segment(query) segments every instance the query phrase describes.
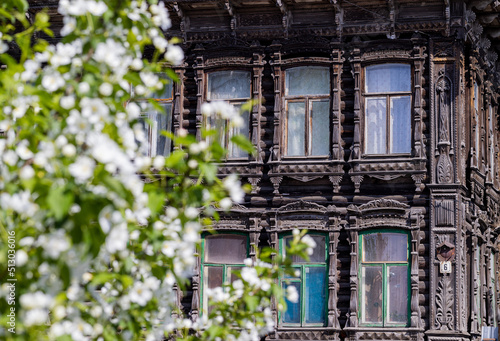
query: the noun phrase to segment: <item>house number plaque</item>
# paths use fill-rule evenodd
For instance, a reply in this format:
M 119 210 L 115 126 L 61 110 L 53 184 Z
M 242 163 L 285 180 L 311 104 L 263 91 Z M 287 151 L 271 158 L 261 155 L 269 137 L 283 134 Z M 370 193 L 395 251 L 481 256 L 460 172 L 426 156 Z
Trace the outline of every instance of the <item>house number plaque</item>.
M 452 269 L 451 261 L 441 261 L 440 264 L 440 272 L 444 274 L 450 274 Z

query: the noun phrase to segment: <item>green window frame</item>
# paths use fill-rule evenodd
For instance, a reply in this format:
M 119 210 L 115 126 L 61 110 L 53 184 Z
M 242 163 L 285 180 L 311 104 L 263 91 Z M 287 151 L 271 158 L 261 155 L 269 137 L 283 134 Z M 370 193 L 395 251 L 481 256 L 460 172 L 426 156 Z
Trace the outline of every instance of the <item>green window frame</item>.
M 359 295 L 358 299 L 359 305 L 359 320 L 361 326 L 392 327 L 405 327 L 409 326 L 411 285 L 410 280 L 410 235 L 408 231 L 384 229 L 379 229 L 360 232 L 359 245 L 359 267 L 358 271 Z
M 240 270 L 244 266 L 244 259 L 249 258 L 249 234 L 233 232 L 225 232 L 220 234 L 206 234 L 202 235 L 201 250 L 201 266 L 200 277 L 202 285 L 200 297 L 202 310 L 201 314 L 210 312 L 206 290 L 222 286 L 225 284 L 231 283 L 239 277 L 236 276 L 236 270 Z
M 325 326 L 327 321 L 328 281 L 328 247 L 329 243 L 327 234 L 312 233 L 308 234 L 314 239 L 317 245 L 308 262 L 301 258 L 292 256 L 293 266 L 299 273 L 299 277 L 285 277 L 280 279 L 280 284 L 285 291 L 289 285 L 294 286 L 299 294 L 299 298 L 297 303 L 292 303 L 286 299 L 287 310 L 279 314 L 280 325 L 294 327 L 308 327 Z M 279 236 L 279 247 L 282 255 L 286 256 L 286 250 L 287 240 L 293 238 L 292 234 L 289 233 Z

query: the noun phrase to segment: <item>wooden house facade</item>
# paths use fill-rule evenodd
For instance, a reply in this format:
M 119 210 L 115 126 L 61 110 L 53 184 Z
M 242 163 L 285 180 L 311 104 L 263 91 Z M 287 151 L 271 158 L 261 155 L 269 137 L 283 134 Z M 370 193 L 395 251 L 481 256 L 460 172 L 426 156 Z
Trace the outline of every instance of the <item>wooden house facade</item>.
M 270 245 L 282 252 L 292 228 L 307 229 L 318 245 L 309 263 L 297 261 L 298 278 L 286 284 L 296 286 L 300 299 L 281 315 L 275 309 L 276 329 L 265 340 L 478 340 L 499 337 L 496 328 L 500 319 L 500 259 L 499 254 L 500 210 L 499 97 L 500 1 L 325 0 L 186 0 L 167 1 L 173 26 L 168 34 L 182 38 L 186 59 L 176 71 L 182 81 L 174 87 L 173 129 L 184 128 L 197 135 L 204 124 L 201 103 L 221 98 L 237 104 L 249 99 L 257 100 L 240 131 L 249 137 L 257 150 L 256 157 L 235 153 L 220 165 L 221 175 L 236 173 L 253 188 L 243 203 L 224 215 L 213 227 L 219 234 L 206 236 L 193 281 L 193 293 L 182 300 L 185 310 L 196 320 L 205 311 L 204 289 L 229 280 L 230 268 L 241 262 L 242 255 L 254 257 L 254 246 Z M 216 248 L 221 243 L 235 247 Z

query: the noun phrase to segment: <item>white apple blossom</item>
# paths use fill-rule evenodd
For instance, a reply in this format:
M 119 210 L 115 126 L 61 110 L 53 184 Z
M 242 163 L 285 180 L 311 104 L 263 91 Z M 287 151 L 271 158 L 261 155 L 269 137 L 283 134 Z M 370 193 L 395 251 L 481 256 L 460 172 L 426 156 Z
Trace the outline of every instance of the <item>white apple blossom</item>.
M 299 295 L 296 288 L 292 285 L 288 285 L 286 289 L 286 299 L 292 303 L 297 303 L 299 298 Z
M 53 92 L 59 89 L 65 85 L 65 81 L 59 72 L 55 71 L 51 71 L 53 72 L 48 72 L 43 76 L 41 85 L 49 92 Z
M 76 19 L 72 17 L 64 16 L 63 19 L 64 26 L 62 28 L 60 32 L 61 36 L 66 36 L 72 33 L 76 28 L 77 23 Z
M 129 294 L 130 300 L 130 301 L 138 304 L 142 306 L 146 305 L 152 298 L 153 297 L 153 293 L 150 288 L 143 283 L 141 282 L 135 282 L 133 287 Z
M 179 66 L 182 62 L 184 58 L 184 54 L 182 48 L 176 45 L 169 45 L 165 54 L 165 59 L 170 62 L 175 66 Z
M 106 250 L 111 254 L 115 253 L 126 249 L 129 238 L 128 230 L 126 224 L 120 224 L 112 228 L 106 239 Z
M 75 178 L 77 182 L 83 182 L 89 179 L 93 175 L 95 166 L 95 161 L 90 158 L 86 156 L 79 156 L 74 163 L 71 164 L 68 168 L 71 175 Z
M 105 82 L 101 84 L 99 88 L 99 91 L 101 95 L 106 96 L 106 97 L 111 95 L 113 91 L 113 86 L 109 83 Z

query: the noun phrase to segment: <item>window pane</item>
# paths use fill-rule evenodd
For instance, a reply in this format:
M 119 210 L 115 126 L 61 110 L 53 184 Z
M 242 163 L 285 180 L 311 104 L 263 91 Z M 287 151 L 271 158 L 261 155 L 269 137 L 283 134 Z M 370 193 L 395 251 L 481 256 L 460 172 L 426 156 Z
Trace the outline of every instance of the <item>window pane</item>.
M 288 105 L 287 130 L 287 150 L 286 154 L 289 156 L 300 156 L 304 155 L 305 151 L 305 102 L 289 102 Z
M 284 290 L 286 290 L 286 287 L 290 286 L 294 286 L 299 296 L 297 303 L 293 303 L 289 301 L 289 300 L 285 298 L 286 304 L 287 304 L 287 308 L 286 312 L 283 313 L 282 322 L 285 323 L 300 323 L 300 303 L 301 299 L 300 288 L 300 283 L 298 282 L 293 282 L 288 284 L 284 283 L 282 285 Z
M 383 313 L 382 309 L 383 305 L 382 300 L 382 287 L 383 283 L 382 272 L 382 266 L 363 266 L 361 269 L 361 319 L 362 323 L 383 323 L 382 313 Z
M 305 267 L 306 275 L 306 282 L 305 305 L 305 323 L 324 323 L 325 319 L 325 315 L 326 293 L 325 289 L 326 277 L 326 269 L 323 267 Z
M 321 263 L 325 263 L 326 259 L 325 252 L 326 252 L 325 247 L 325 236 L 317 236 L 311 235 L 311 237 L 317 245 L 313 250 L 313 254 L 309 256 L 310 258 L 309 262 Z M 303 258 L 294 255 L 291 260 L 295 263 L 307 263 Z M 286 246 L 287 248 L 293 239 L 292 235 L 284 238 Z M 286 254 L 286 252 L 283 253 Z
M 172 105 L 171 103 L 167 103 L 161 105 L 164 109 L 162 113 L 158 113 L 156 116 L 157 124 L 157 138 L 156 155 L 161 155 L 165 156 L 169 155 L 171 148 L 171 140 L 165 136 L 160 133 L 163 131 L 171 131 Z
M 478 90 L 478 86 L 476 82 L 474 82 L 474 106 L 476 113 L 479 109 L 479 105 L 478 101 L 479 95 Z
M 365 149 L 367 154 L 385 154 L 386 152 L 386 97 L 373 97 L 366 99 L 366 113 L 365 118 L 366 122 L 365 127 Z
M 223 267 L 221 266 L 213 267 L 215 266 L 205 266 L 203 276 L 203 285 L 204 290 L 208 289 L 212 289 L 217 287 L 221 287 L 223 282 Z M 208 308 L 209 314 L 214 307 L 208 306 L 208 296 L 204 291 L 203 300 L 203 307 Z
M 241 264 L 247 256 L 247 240 L 245 236 L 233 235 L 220 235 L 218 236 L 209 236 L 205 238 L 205 257 L 204 261 L 208 263 Z
M 249 128 L 250 114 L 248 111 L 242 112 L 240 110 L 242 105 L 234 105 L 241 114 L 243 121 L 243 125 L 240 127 L 235 127 L 231 128 L 230 135 L 228 136 L 232 136 L 240 134 L 245 136 L 245 137 L 249 138 Z M 247 157 L 248 153 L 242 150 L 232 143 L 229 143 L 228 150 L 229 150 L 228 155 L 229 158 L 238 158 Z
M 229 266 L 227 267 L 228 275 L 227 273 L 227 278 L 229 278 L 230 283 L 232 283 L 236 280 L 239 279 L 238 274 L 241 273 L 242 266 Z M 226 280 L 227 282 L 227 279 Z
M 373 233 L 371 234 L 362 235 L 363 245 L 362 243 L 363 253 L 363 261 L 368 262 L 386 262 L 390 261 L 399 262 L 407 262 L 407 250 L 408 248 L 407 235 L 400 233 Z
M 170 79 L 168 77 L 165 73 L 161 73 L 157 75 L 163 79 L 167 79 L 168 83 L 164 86 L 163 92 L 154 93 L 152 97 L 151 98 L 165 99 L 169 99 L 173 98 L 173 81 Z
M 323 101 L 311 101 L 311 108 L 312 106 L 311 115 L 312 127 L 310 128 L 309 137 L 309 143 L 310 155 L 328 155 L 329 153 L 330 132 L 329 111 L 329 103 L 328 99 Z
M 208 88 L 207 99 L 210 100 L 224 99 L 222 100 L 241 98 L 250 98 L 250 87 L 251 81 L 250 76 L 250 72 L 242 71 L 220 71 L 208 74 Z
M 387 266 L 387 273 L 388 289 L 387 298 L 387 322 L 394 323 L 407 323 L 408 315 L 408 268 L 405 266 Z
M 286 70 L 286 95 L 292 96 L 309 95 L 322 95 L 320 94 L 328 95 L 330 92 L 330 86 L 329 69 L 326 67 L 297 67 Z
M 391 110 L 390 114 L 391 122 L 390 139 L 391 153 L 411 153 L 411 96 L 402 96 L 400 97 L 391 97 Z
M 215 136 L 211 136 L 208 140 L 209 143 L 213 143 L 214 141 L 218 141 L 219 144 L 224 147 L 225 145 L 225 126 L 226 122 L 224 119 L 217 117 L 211 116 L 207 116 L 209 117 L 206 117 L 205 125 L 207 130 L 215 130 L 216 134 Z
M 404 64 L 381 64 L 366 67 L 366 92 L 370 93 L 383 92 L 411 91 L 411 69 L 410 65 Z

